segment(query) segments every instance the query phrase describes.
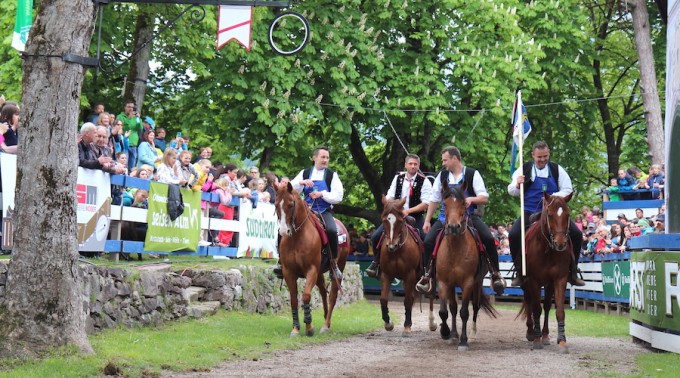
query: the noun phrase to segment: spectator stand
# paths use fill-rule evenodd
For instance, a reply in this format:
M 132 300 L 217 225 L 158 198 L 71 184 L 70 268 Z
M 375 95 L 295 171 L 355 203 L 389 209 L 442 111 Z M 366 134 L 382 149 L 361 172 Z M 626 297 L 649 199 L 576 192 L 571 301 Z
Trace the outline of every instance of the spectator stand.
M 104 252 L 108 253 L 111 260 L 118 260 L 118 253 L 137 253 L 146 254 L 151 253 L 160 254 L 168 252 L 144 251 L 144 241 L 121 240 L 121 222 L 126 221 L 146 223 L 148 210 L 126 206 L 118 206 L 112 205 L 110 217 L 111 223 L 110 240 L 107 240 Z M 223 230 L 237 233 L 241 230 L 239 221 L 209 218 L 205 210 L 201 218 L 202 240 L 208 240 L 207 235 L 208 230 L 219 231 Z M 233 258 L 237 256 L 238 248 L 230 247 L 220 247 L 212 246 L 198 246 L 197 251 L 179 251 L 171 253 L 175 255 L 218 256 Z M 111 184 L 147 190 L 150 186 L 150 181 L 133 177 L 120 175 L 111 175 Z M 202 192 L 202 200 L 210 202 L 219 202 L 218 194 Z M 238 198 L 233 198 L 231 206 L 239 206 L 240 202 Z
M 635 209 L 639 208 L 643 210 L 644 214 L 649 217 L 658 213 L 658 209 L 664 203 L 664 199 L 652 200 L 632 200 L 610 201 L 607 200 L 608 196 L 604 195 L 603 198 L 602 211 L 603 209 L 603 218 L 610 224 L 615 222 L 619 213 L 624 213 L 629 220 L 636 218 Z M 638 194 L 642 195 L 653 192 L 651 190 L 643 189 L 637 190 L 622 190 L 617 193 L 623 194 L 629 194 L 633 195 Z M 604 190 L 603 193 L 608 194 L 610 190 Z

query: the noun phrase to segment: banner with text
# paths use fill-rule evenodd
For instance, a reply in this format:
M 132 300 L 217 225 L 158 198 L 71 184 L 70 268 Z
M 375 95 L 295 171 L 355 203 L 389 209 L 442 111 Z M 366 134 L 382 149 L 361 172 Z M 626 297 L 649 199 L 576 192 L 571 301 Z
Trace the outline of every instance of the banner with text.
M 677 334 L 680 330 L 680 309 L 679 305 L 680 297 L 680 253 L 674 252 L 632 252 L 630 263 L 630 318 L 656 328 L 671 330 Z
M 201 222 L 201 210 L 200 206 L 201 192 L 195 192 L 180 188 L 184 205 L 184 212 L 172 222 L 168 213 L 168 185 L 151 181 L 150 186 L 147 217 L 148 228 L 145 241 L 144 250 L 149 251 L 171 252 L 181 250 L 196 251 L 200 240 Z
M 246 201 L 241 203 L 239 216 L 241 228 L 239 235 L 239 240 L 238 257 L 273 258 L 278 258 L 277 244 L 279 227 L 274 205 L 269 203 L 258 203 L 257 207 L 253 209 L 251 201 Z
M 630 261 L 625 260 L 623 261 L 606 261 L 601 263 L 602 271 L 602 278 L 603 292 L 606 297 L 615 298 L 625 300 L 629 299 L 630 291 Z

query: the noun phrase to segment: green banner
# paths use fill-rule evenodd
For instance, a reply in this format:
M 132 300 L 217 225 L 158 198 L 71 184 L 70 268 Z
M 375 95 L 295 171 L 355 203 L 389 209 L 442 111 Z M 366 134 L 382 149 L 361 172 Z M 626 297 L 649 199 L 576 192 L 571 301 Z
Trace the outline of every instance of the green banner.
M 17 11 L 13 37 L 11 45 L 14 48 L 20 51 L 24 51 L 28 36 L 32 23 L 32 14 L 33 0 L 17 0 Z
M 680 253 L 674 252 L 635 252 L 631 254 L 630 267 L 631 277 L 630 286 L 630 318 L 655 327 L 680 332 L 680 282 L 678 278 L 680 271 Z
M 147 218 L 148 228 L 146 236 L 144 250 L 151 251 L 169 252 L 183 250 L 196 251 L 200 240 L 201 222 L 201 210 L 200 206 L 201 192 L 197 192 L 181 189 L 184 206 L 184 212 L 175 220 L 171 221 L 167 210 L 168 196 L 168 185 L 155 182 L 151 182 L 148 200 L 148 209 Z
M 630 292 L 630 261 L 610 261 L 602 262 L 602 276 L 603 292 L 606 297 L 623 298 L 629 298 Z

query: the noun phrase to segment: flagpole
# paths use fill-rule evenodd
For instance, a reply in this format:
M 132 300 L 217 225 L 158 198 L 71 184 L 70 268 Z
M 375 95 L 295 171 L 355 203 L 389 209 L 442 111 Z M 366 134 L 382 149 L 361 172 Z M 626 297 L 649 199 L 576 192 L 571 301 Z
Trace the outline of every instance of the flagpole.
M 526 252 L 525 239 L 526 235 L 525 226 L 524 195 L 524 181 L 520 185 L 520 205 L 521 237 L 522 269 L 522 276 L 526 277 Z M 520 136 L 518 139 L 519 166 L 521 170 L 523 166 L 523 149 L 524 129 L 522 108 L 521 91 L 517 90 L 517 104 L 516 108 L 515 121 L 520 123 Z M 517 127 L 516 123 L 513 127 Z

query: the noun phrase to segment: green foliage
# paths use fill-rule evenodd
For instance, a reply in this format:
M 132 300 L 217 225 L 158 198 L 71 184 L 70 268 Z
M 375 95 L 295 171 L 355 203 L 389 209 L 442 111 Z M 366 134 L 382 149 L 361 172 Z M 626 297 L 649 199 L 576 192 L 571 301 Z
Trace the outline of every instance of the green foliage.
M 14 24 L 16 12 L 16 1 L 4 1 L 0 3 L 0 95 L 4 95 L 7 100 L 11 100 L 19 102 L 21 100 L 22 80 L 22 76 L 20 52 L 11 47 L 11 43 L 13 36 Z

